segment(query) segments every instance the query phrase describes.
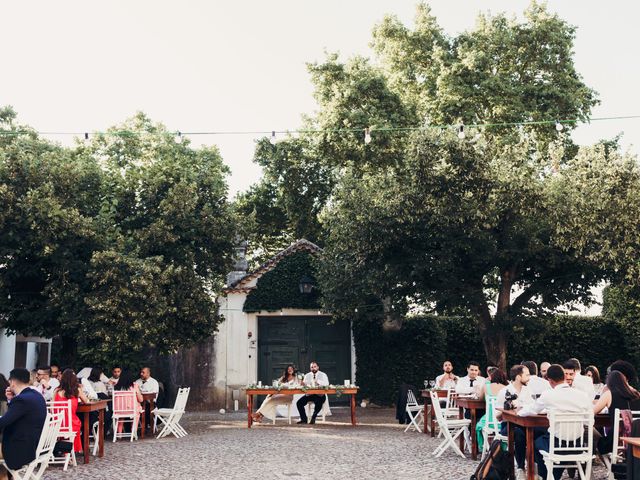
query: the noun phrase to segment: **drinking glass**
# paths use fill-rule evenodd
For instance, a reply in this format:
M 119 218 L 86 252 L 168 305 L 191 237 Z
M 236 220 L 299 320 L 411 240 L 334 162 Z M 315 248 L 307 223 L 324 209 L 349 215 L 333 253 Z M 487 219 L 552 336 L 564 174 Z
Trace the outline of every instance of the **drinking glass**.
M 436 384 L 435 380 L 430 380 L 429 383 L 430 387 L 433 388 L 434 388 Z
M 426 390 L 429 386 L 429 382 L 428 380 L 424 380 L 424 387 Z

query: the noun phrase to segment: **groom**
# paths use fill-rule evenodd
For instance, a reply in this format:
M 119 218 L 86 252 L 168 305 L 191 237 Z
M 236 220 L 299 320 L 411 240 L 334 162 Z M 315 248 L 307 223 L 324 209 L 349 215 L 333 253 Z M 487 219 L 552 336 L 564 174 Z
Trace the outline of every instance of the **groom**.
M 300 398 L 296 403 L 300 418 L 299 424 L 315 424 L 316 417 L 320 412 L 325 401 L 327 395 L 307 394 Z M 327 376 L 325 373 L 320 371 L 317 362 L 312 361 L 310 365 L 310 372 L 305 375 L 302 384 L 307 387 L 322 386 L 329 386 L 329 381 Z M 312 418 L 309 423 L 306 413 L 305 407 L 309 402 L 313 402 L 315 406 Z

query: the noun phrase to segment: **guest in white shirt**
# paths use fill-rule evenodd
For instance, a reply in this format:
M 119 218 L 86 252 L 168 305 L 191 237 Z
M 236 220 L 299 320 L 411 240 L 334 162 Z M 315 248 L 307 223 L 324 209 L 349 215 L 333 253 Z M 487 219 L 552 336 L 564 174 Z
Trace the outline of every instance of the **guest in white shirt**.
M 464 395 L 475 395 L 480 397 L 486 381 L 484 377 L 480 376 L 480 366 L 478 362 L 474 361 L 469 361 L 467 368 L 467 376 L 458 379 L 455 389 L 456 393 Z
M 572 358 L 563 363 L 563 367 L 565 371 L 565 382 L 571 386 L 586 393 L 592 401 L 595 397 L 595 389 L 591 378 L 586 376 L 581 375 L 581 366 L 579 360 Z
M 546 379 L 537 376 L 538 372 L 537 366 L 534 361 L 526 361 L 521 363 L 528 368 L 530 375 L 529 381 L 527 385 L 529 390 L 533 396 L 537 397 L 543 392 L 550 389 L 551 387 L 549 383 Z
M 448 360 L 443 363 L 443 371 L 444 373 L 436 377 L 436 385 L 438 388 L 449 389 L 455 389 L 458 378 L 453 372 L 453 366 L 451 361 Z
M 578 389 L 570 387 L 565 381 L 565 371 L 561 365 L 551 365 L 546 373 L 552 389 L 546 391 L 532 404 L 525 406 L 517 413 L 521 416 L 527 416 L 552 411 L 566 413 L 592 412 L 592 400 L 586 393 Z M 552 434 L 555 441 L 556 437 L 550 428 L 545 434 L 538 437 L 535 441 L 535 454 L 538 467 L 538 475 L 546 479 L 547 469 L 539 450 L 548 451 Z M 572 439 L 565 435 L 559 440 L 574 440 L 583 435 L 583 429 L 579 428 L 571 434 Z M 553 475 L 556 480 L 560 479 L 562 475 L 562 469 L 554 470 Z
M 151 372 L 149 367 L 143 367 L 140 372 L 140 378 L 135 381 L 136 385 L 137 383 L 142 394 L 156 393 L 156 399 L 159 392 L 159 384 L 157 380 L 151 377 Z
M 319 414 L 326 399 L 326 395 L 306 394 L 299 399 L 296 403 L 300 418 L 299 424 L 315 423 L 317 415 Z M 329 386 L 329 381 L 327 375 L 319 370 L 319 365 L 314 360 L 310 364 L 310 372 L 305 375 L 302 384 L 307 387 L 320 386 Z M 314 402 L 314 411 L 310 422 L 308 419 L 305 408 L 309 402 Z
M 50 366 L 42 366 L 37 369 L 36 377 L 37 385 L 36 389 L 43 395 L 46 401 L 51 401 L 53 398 L 54 390 L 60 386 L 60 382 L 56 378 L 51 378 L 50 373 Z
M 498 393 L 496 404 L 497 409 L 507 409 L 505 404 L 508 392 L 510 399 L 511 409 L 516 409 L 533 403 L 534 400 L 528 386 L 530 379 L 530 373 L 527 367 L 523 365 L 514 365 L 509 372 L 510 384 Z M 523 427 L 515 426 L 514 430 L 515 448 L 515 457 L 518 469 L 517 478 L 526 478 L 524 471 L 526 454 L 526 435 Z M 505 421 L 501 425 L 501 434 L 507 435 L 507 425 Z M 502 418 L 501 410 L 496 410 L 496 418 L 500 421 Z
M 550 363 L 545 361 L 540 364 L 540 377 L 544 379 L 547 379 L 547 372 L 548 368 L 551 364 Z

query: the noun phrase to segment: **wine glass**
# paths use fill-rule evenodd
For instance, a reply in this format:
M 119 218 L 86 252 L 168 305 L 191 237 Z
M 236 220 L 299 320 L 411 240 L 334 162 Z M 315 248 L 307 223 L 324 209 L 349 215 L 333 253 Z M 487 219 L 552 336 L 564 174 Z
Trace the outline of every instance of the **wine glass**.
M 429 381 L 428 380 L 424 380 L 424 388 L 427 389 L 428 389 L 429 383 Z
M 430 387 L 433 388 L 434 388 L 436 384 L 435 380 L 430 380 L 429 383 Z

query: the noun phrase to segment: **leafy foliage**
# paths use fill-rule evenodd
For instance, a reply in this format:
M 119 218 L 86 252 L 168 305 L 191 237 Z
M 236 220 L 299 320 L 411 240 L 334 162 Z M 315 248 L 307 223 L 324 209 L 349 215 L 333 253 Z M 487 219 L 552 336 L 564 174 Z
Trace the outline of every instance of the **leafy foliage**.
M 319 299 L 320 293 L 316 287 L 309 293 L 301 293 L 299 286 L 301 278 L 308 277 L 317 286 L 314 256 L 310 253 L 301 251 L 290 255 L 282 259 L 275 268 L 267 272 L 258 279 L 257 287 L 248 294 L 244 306 L 244 312 L 275 311 L 285 308 L 308 309 L 320 309 Z
M 164 354 L 213 333 L 220 319 L 213 295 L 221 289 L 229 264 L 235 232 L 234 217 L 227 200 L 226 176 L 228 172 L 215 148 L 190 149 L 188 141 L 177 143 L 173 134 L 141 114 L 87 143 L 68 150 L 45 141 L 30 133 L 0 137 L 0 193 L 5 206 L 0 217 L 0 324 L 12 331 L 47 336 L 62 336 L 64 362 L 75 363 L 77 353 L 90 364 L 124 360 L 152 349 Z M 19 129 L 12 123 L 14 117 L 5 115 L 4 128 Z

